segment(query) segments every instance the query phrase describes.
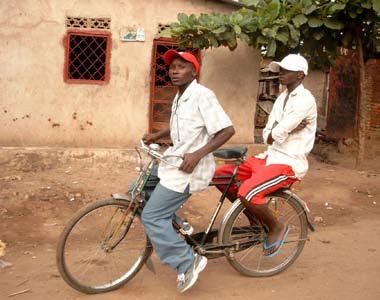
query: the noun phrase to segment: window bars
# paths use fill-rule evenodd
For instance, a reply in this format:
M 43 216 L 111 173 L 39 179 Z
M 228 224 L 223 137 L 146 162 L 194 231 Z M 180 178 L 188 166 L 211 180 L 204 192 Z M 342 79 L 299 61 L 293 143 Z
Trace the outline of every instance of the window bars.
M 67 32 L 66 41 L 66 52 L 65 75 L 65 81 L 73 83 L 105 83 L 109 81 L 109 76 L 110 74 L 109 67 L 111 39 L 111 33 L 106 31 L 89 31 L 71 30 Z

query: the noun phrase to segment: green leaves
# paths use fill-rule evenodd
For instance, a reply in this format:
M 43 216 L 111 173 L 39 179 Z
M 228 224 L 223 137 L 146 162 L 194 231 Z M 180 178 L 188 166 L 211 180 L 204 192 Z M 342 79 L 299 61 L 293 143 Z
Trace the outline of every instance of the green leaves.
M 186 24 L 188 20 L 188 16 L 187 15 L 183 13 L 179 13 L 177 17 L 179 22 L 183 24 Z
M 315 5 L 313 4 L 310 6 L 309 6 L 304 9 L 304 14 L 307 15 L 311 14 L 312 13 L 319 8 Z
M 301 14 L 300 14 L 296 16 L 292 19 L 293 24 L 297 27 L 299 27 L 304 24 L 308 22 L 308 21 L 307 17 Z
M 290 24 L 288 24 L 288 27 L 290 31 L 290 35 L 294 42 L 298 43 L 298 42 L 300 38 L 300 31 Z
M 327 19 L 326 18 L 323 22 L 325 26 L 331 29 L 335 30 L 339 30 L 344 28 L 344 24 L 341 22 L 337 20 L 335 20 L 331 18 Z
M 235 32 L 238 34 L 242 33 L 241 32 L 241 30 L 240 26 L 236 25 L 233 26 Z
M 377 14 L 378 15 L 380 16 L 380 0 L 373 0 L 373 8 L 374 10 Z
M 371 3 L 372 1 L 370 0 L 364 0 L 366 1 L 361 1 L 361 7 L 362 7 L 366 9 L 371 9 L 372 5 Z M 374 0 L 373 2 L 375 2 Z
M 330 5 L 329 12 L 331 14 L 332 14 L 336 12 L 337 11 L 343 10 L 346 6 L 346 4 L 342 3 L 337 3 L 333 4 L 331 7 Z
M 276 52 L 277 45 L 275 40 L 273 39 L 271 39 L 268 44 L 268 45 L 266 49 L 266 56 L 270 57 L 274 57 Z
M 215 35 L 220 34 L 224 32 L 227 31 L 227 27 L 223 25 L 219 27 L 214 30 L 212 30 L 212 33 L 217 34 Z
M 309 26 L 313 28 L 319 27 L 323 25 L 325 23 L 321 20 L 317 18 L 313 17 L 311 18 L 309 18 L 308 23 Z
M 275 37 L 275 39 L 281 42 L 285 45 L 286 45 L 289 39 L 289 31 L 285 29 L 283 29 L 278 32 L 277 33 Z
M 277 32 L 276 33 L 277 29 L 278 28 L 264 28 L 262 31 L 262 33 L 263 35 L 271 38 L 275 37 Z
M 278 0 L 272 0 L 267 6 L 264 10 L 264 14 L 272 20 L 276 19 L 278 17 L 280 10 L 280 1 Z
M 325 64 L 334 59 L 338 47 L 353 48 L 354 44 L 351 31 L 359 26 L 363 28 L 362 41 L 367 51 L 370 51 L 371 39 L 373 39 L 373 24 L 380 19 L 380 0 L 337 0 L 333 1 L 321 0 L 244 0 L 240 2 L 248 6 L 228 14 L 216 13 L 194 15 L 178 14 L 178 22 L 171 25 L 170 30 L 165 30 L 162 34 L 166 36 L 170 35 L 180 41 L 182 45 L 203 48 L 224 46 L 233 51 L 237 46 L 238 39 L 254 47 L 261 49 L 265 55 L 278 58 L 293 50 L 304 54 L 319 64 Z
M 239 1 L 241 2 L 245 5 L 247 6 L 251 6 L 255 7 L 259 4 L 260 0 L 243 0 Z
M 164 37 L 169 38 L 172 36 L 172 29 L 170 28 L 168 28 L 160 32 L 160 37 Z

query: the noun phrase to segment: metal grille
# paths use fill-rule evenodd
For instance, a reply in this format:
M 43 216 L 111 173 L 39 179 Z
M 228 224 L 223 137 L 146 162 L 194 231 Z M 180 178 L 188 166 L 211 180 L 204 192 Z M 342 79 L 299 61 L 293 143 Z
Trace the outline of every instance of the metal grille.
M 170 27 L 170 25 L 168 24 L 160 24 L 162 23 L 158 24 L 158 34 L 159 34 Z
M 67 16 L 66 19 L 66 27 L 69 28 L 73 28 L 104 29 L 110 29 L 111 18 L 95 18 L 75 17 Z
M 108 80 L 109 68 L 108 69 L 109 61 L 109 52 L 110 34 L 108 33 L 95 34 L 87 33 L 69 32 L 67 38 L 67 67 L 66 65 L 67 72 L 66 77 L 68 80 L 81 81 L 96 81 L 104 82 Z

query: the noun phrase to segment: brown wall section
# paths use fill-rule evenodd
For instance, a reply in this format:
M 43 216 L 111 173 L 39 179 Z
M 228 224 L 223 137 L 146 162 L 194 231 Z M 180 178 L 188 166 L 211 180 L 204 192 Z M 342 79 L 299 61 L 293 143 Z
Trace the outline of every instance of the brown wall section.
M 359 77 L 358 65 L 354 54 L 338 57 L 335 67 L 330 70 L 329 93 L 327 123 L 326 127 L 328 136 L 335 139 L 356 137 L 357 133 L 357 97 Z
M 366 140 L 367 142 L 366 147 L 366 151 L 368 156 L 376 156 L 380 155 L 380 59 L 371 59 L 367 61 L 366 66 L 365 90 L 364 93 L 366 93 L 368 101 L 368 119 L 366 123 Z

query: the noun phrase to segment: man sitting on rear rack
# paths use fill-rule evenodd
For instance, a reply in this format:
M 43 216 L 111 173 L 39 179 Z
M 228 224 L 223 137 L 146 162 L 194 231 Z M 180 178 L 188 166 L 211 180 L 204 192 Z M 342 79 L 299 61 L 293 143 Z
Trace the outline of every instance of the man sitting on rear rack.
M 237 171 L 237 179 L 243 182 L 240 187 L 232 186 L 226 196 L 233 202 L 238 196 L 246 208 L 264 224 L 268 227 L 269 232 L 264 247 L 264 255 L 268 257 L 276 256 L 286 239 L 290 229 L 287 224 L 280 223 L 272 214 L 267 205 L 267 195 L 281 188 L 286 187 L 305 176 L 308 169 L 307 155 L 313 148 L 317 124 L 317 110 L 315 100 L 311 92 L 303 87 L 302 82 L 308 71 L 308 62 L 300 55 L 290 54 L 280 62 L 273 62 L 268 66 L 272 72 L 279 72 L 280 83 L 287 87 L 276 100 L 263 133 L 264 142 L 268 145 L 267 151 L 255 157 L 250 158 L 240 165 Z M 226 165 L 217 169 L 215 176 L 227 176 L 233 173 L 234 165 Z M 226 188 L 219 184 L 218 188 L 222 191 Z

